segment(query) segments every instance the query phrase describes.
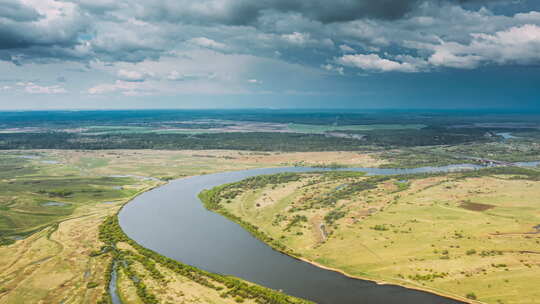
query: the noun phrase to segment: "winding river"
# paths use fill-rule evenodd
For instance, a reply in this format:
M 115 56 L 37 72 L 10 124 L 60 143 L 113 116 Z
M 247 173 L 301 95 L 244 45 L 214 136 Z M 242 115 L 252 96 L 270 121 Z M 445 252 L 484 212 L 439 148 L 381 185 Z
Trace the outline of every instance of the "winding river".
M 322 269 L 275 251 L 254 237 L 241 227 L 218 214 L 206 210 L 197 196 L 203 190 L 227 183 L 235 182 L 252 176 L 285 172 L 308 172 L 325 170 L 318 168 L 287 167 L 283 168 L 255 169 L 197 176 L 175 180 L 163 186 L 138 196 L 123 208 L 119 214 L 119 221 L 122 228 L 128 236 L 143 246 L 166 256 L 211 272 L 233 275 L 261 285 L 322 304 L 395 303 L 403 304 L 442 303 L 462 303 L 457 301 L 442 297 L 433 294 L 392 285 L 381 285 L 368 281 L 349 278 L 336 272 Z M 445 172 L 455 170 L 480 168 L 475 165 L 452 165 L 443 167 L 428 167 L 409 169 L 348 168 L 339 170 L 362 171 L 372 175 L 405 174 L 427 172 Z
M 218 214 L 206 210 L 196 195 L 203 190 L 227 183 L 235 182 L 252 176 L 285 172 L 306 172 L 323 170 L 319 168 L 288 167 L 282 168 L 258 169 L 212 174 L 175 180 L 166 185 L 140 195 L 122 209 L 119 215 L 120 225 L 129 237 L 146 247 L 166 256 L 211 272 L 233 275 L 274 289 L 280 289 L 289 294 L 311 300 L 321 304 L 348 303 L 457 303 L 454 301 L 427 293 L 389 285 L 378 285 L 372 282 L 348 278 L 336 272 L 325 270 L 295 259 L 275 251 L 252 236 L 241 227 Z M 463 168 L 477 168 L 472 165 L 462 165 L 436 168 L 396 169 L 357 168 L 348 170 L 364 171 L 370 174 L 394 174 L 445 171 Z

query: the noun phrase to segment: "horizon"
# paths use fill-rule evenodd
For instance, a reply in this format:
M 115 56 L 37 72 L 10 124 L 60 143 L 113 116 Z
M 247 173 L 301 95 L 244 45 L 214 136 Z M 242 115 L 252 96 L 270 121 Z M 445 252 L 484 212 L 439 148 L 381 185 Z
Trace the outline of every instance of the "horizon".
M 457 113 L 478 112 L 512 114 L 536 114 L 540 113 L 540 108 L 481 108 L 349 108 L 301 108 L 299 107 L 291 108 L 224 108 L 214 107 L 216 108 L 63 108 L 41 109 L 0 109 L 0 113 L 35 112 L 94 112 L 109 111 L 113 112 L 132 111 L 241 111 L 254 112 L 261 111 L 302 112 L 311 113 L 318 112 L 327 113 L 331 112 L 344 113 L 341 111 L 355 111 L 352 113 L 371 112 L 444 112 L 449 113 L 453 112 Z

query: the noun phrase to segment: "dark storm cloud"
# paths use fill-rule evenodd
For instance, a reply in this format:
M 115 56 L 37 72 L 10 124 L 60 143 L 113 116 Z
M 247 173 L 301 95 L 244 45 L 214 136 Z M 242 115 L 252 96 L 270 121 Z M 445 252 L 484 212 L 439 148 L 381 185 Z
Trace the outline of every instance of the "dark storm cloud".
M 121 8 L 126 5 L 125 0 L 101 0 L 97 1 L 91 0 L 56 0 L 64 2 L 76 4 L 81 10 L 93 15 L 96 15 L 102 17 Z
M 321 0 L 306 1 L 302 0 L 261 0 L 257 1 L 247 0 L 218 0 L 184 1 L 162 0 L 141 7 L 138 11 L 139 17 L 146 20 L 203 24 L 208 23 L 231 25 L 254 25 L 261 16 L 268 12 L 295 13 L 312 20 L 324 23 L 345 22 L 366 18 L 386 20 L 395 20 L 403 17 L 408 13 L 414 10 L 421 3 L 430 2 L 439 4 L 443 3 L 464 4 L 472 3 L 481 4 L 499 2 L 512 2 L 508 0 L 370 0 L 339 0 L 335 1 Z
M 79 15 L 79 8 L 57 2 L 50 2 L 51 6 L 33 7 L 29 4 L 24 5 L 18 0 L 0 0 L 0 60 L 10 61 L 16 64 L 20 64 L 28 61 L 39 62 L 47 62 L 51 60 L 80 60 L 82 54 L 77 54 L 82 50 L 75 50 L 80 44 L 79 35 L 88 31 L 91 20 L 86 16 Z
M 153 4 L 140 11 L 141 17 L 150 20 L 166 20 L 176 22 L 205 23 L 219 23 L 231 25 L 251 25 L 265 12 L 272 11 L 286 13 L 298 13 L 310 19 L 326 23 L 349 21 L 362 18 L 393 19 L 400 18 L 416 6 L 421 0 L 344 0 L 336 1 L 316 0 L 312 1 L 294 0 L 262 0 L 258 1 L 242 0 L 227 0 L 223 1 L 211 0 L 192 2 L 194 1 L 168 1 L 164 0 Z
M 44 29 L 37 26 L 26 24 L 2 24 L 0 21 L 0 51 L 17 50 L 12 54 L 22 54 L 24 49 L 31 49 L 31 52 L 43 51 L 45 53 L 49 51 L 51 56 L 61 55 L 63 53 L 62 49 L 67 48 L 72 48 L 78 44 L 78 33 L 85 29 L 76 27 L 68 28 L 60 27 L 49 29 Z
M 5 27 L 0 27 L 0 50 L 5 49 L 11 49 L 29 47 L 30 43 L 16 31 L 13 30 L 13 28 Z

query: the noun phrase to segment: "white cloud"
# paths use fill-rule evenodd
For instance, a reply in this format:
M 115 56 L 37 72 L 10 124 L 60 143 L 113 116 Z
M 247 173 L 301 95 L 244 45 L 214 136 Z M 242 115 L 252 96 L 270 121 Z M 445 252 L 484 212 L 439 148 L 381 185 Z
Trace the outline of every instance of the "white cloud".
M 178 71 L 174 70 L 170 72 L 169 72 L 167 76 L 165 77 L 169 80 L 174 81 L 184 81 L 191 80 L 206 79 L 210 80 L 216 78 L 218 74 L 214 73 L 179 73 Z
M 344 53 L 352 53 L 357 52 L 353 48 L 345 44 L 343 44 L 339 46 L 340 50 Z
M 309 33 L 292 32 L 294 33 L 288 34 L 284 34 L 280 36 L 286 41 L 292 44 L 299 45 L 303 45 L 311 41 Z
M 262 81 L 255 79 L 248 79 L 247 82 L 253 84 L 262 84 Z
M 335 59 L 336 63 L 346 66 L 359 68 L 367 71 L 384 72 L 398 71 L 403 72 L 413 72 L 430 71 L 437 67 L 447 67 L 461 69 L 474 69 L 481 65 L 496 64 L 500 65 L 511 64 L 535 64 L 540 62 L 540 26 L 532 24 L 527 24 L 519 26 L 515 26 L 491 33 L 470 33 L 471 40 L 467 43 L 461 43 L 453 41 L 444 41 L 439 39 L 437 43 L 408 42 L 406 46 L 417 49 L 421 53 L 426 53 L 426 56 L 416 57 L 408 55 L 395 55 L 390 59 L 382 58 L 377 54 L 349 54 Z
M 459 68 L 474 68 L 483 63 L 508 64 L 528 64 L 540 62 L 540 26 L 529 24 L 517 27 L 513 27 L 491 34 L 477 33 L 479 34 L 471 34 L 472 40 L 469 44 L 462 44 L 455 42 L 441 42 L 440 44 L 432 46 L 434 52 L 429 58 L 429 63 L 436 66 L 441 66 Z
M 335 66 L 331 64 L 325 64 L 320 66 L 322 67 L 320 68 L 324 68 L 323 69 L 331 72 L 335 72 L 341 75 L 344 75 L 344 68 L 339 66 Z
M 383 58 L 376 54 L 356 54 L 352 55 L 345 55 L 336 59 L 336 62 L 340 64 L 345 66 L 354 67 L 369 71 L 380 72 L 417 72 L 419 71 L 418 67 L 413 64 L 409 62 L 400 62 L 387 59 Z
M 145 95 L 144 92 L 147 91 L 147 86 L 142 83 L 125 81 L 121 80 L 117 80 L 117 81 L 111 84 L 100 84 L 88 89 L 87 92 L 92 95 L 97 95 L 111 93 L 119 92 L 124 95 L 128 96 L 141 95 Z
M 335 45 L 332 39 L 319 37 L 314 39 L 310 33 L 304 33 L 295 31 L 290 34 L 283 34 L 278 37 L 288 45 L 292 45 L 298 47 L 305 47 L 309 46 L 312 47 L 333 48 Z
M 169 80 L 176 81 L 183 80 L 185 79 L 184 75 L 179 73 L 178 71 L 174 70 L 167 75 L 167 79 Z
M 67 90 L 61 86 L 57 85 L 47 86 L 41 86 L 36 84 L 32 82 L 19 82 L 15 84 L 21 87 L 25 90 L 24 91 L 30 94 L 62 94 L 67 93 Z
M 147 80 L 145 79 L 152 75 L 150 73 L 142 72 L 131 70 L 120 69 L 117 73 L 117 75 L 121 80 L 133 82 L 141 82 Z
M 190 39 L 188 41 L 190 44 L 205 48 L 217 50 L 226 50 L 228 49 L 227 45 L 205 37 L 198 37 Z
M 538 23 L 540 22 L 540 12 L 535 11 L 531 11 L 527 13 L 519 13 L 514 16 L 514 19 L 521 21 L 533 23 L 535 22 Z

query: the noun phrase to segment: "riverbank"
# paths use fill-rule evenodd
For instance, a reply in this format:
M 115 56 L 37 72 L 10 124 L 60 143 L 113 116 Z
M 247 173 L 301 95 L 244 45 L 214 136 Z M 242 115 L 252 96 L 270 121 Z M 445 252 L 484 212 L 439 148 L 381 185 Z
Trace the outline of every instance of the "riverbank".
M 394 285 L 404 287 L 410 289 L 435 294 L 447 298 L 466 303 L 484 303 L 479 301 L 471 301 L 471 300 L 461 296 L 447 293 L 448 292 L 434 290 L 429 288 L 413 285 L 408 282 L 403 282 L 399 283 L 394 281 L 390 281 L 382 279 L 378 279 L 368 276 L 357 276 L 351 275 L 347 273 L 340 269 L 336 268 L 329 267 L 303 257 L 298 257 L 290 256 L 296 258 L 302 261 L 323 269 L 336 272 L 349 278 L 354 279 L 365 280 L 370 281 L 376 283 L 380 285 Z

